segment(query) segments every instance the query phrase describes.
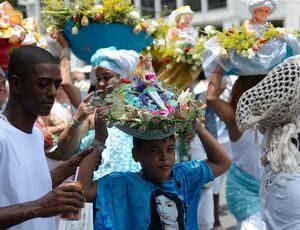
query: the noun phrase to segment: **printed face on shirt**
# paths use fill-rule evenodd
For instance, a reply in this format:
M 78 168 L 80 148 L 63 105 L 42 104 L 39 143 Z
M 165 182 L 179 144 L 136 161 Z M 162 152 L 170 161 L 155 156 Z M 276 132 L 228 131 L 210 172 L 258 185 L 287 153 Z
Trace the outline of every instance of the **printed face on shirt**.
M 19 89 L 19 98 L 22 105 L 25 110 L 30 114 L 35 116 L 40 115 L 44 116 L 49 114 L 55 100 L 57 90 L 61 84 L 61 80 L 60 69 L 57 64 L 49 64 L 43 63 L 45 64 L 40 64 L 36 66 L 36 71 L 29 77 L 21 81 Z
M 152 229 L 177 230 L 185 230 L 185 216 L 183 203 L 181 199 L 174 193 L 165 192 L 159 188 L 157 190 L 153 191 L 150 198 L 151 218 L 150 224 L 148 230 Z
M 163 182 L 167 180 L 171 174 L 175 161 L 175 142 L 174 137 L 169 137 L 162 140 L 152 140 L 144 141 L 138 149 L 134 148 L 133 150 L 134 158 L 136 161 L 140 162 L 142 168 L 142 172 L 144 176 L 145 176 L 152 181 L 158 183 Z
M 254 17 L 256 21 L 256 22 L 261 23 L 265 22 L 266 18 L 270 15 L 271 11 L 271 8 L 267 6 L 261 6 L 263 7 L 259 7 L 254 10 Z
M 178 211 L 175 202 L 164 195 L 159 195 L 161 196 L 157 196 L 156 199 L 157 204 L 161 219 L 162 222 L 168 225 L 172 225 L 175 223 L 177 223 L 178 213 Z

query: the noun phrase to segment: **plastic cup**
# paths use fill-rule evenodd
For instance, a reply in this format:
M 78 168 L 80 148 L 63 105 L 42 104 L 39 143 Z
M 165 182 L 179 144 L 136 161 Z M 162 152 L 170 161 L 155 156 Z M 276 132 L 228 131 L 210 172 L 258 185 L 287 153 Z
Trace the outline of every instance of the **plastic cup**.
M 65 212 L 61 214 L 61 219 L 73 221 L 76 221 L 80 219 L 81 217 L 81 210 L 80 208 L 78 212 Z M 82 191 L 83 187 L 80 181 L 75 182 L 73 181 L 67 181 L 65 182 L 60 186 L 67 186 L 72 185 L 77 187 L 81 189 Z

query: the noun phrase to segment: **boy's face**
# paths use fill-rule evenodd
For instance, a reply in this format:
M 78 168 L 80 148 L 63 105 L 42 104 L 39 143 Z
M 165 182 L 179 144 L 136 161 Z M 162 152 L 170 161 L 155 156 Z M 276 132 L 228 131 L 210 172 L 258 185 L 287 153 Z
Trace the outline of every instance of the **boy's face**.
M 149 179 L 154 182 L 160 183 L 166 181 L 169 177 L 172 171 L 175 160 L 175 142 L 174 137 L 170 137 L 162 140 L 154 140 L 144 141 L 138 149 L 134 148 L 133 151 L 133 156 L 136 161 L 140 162 L 142 169 L 143 174 Z

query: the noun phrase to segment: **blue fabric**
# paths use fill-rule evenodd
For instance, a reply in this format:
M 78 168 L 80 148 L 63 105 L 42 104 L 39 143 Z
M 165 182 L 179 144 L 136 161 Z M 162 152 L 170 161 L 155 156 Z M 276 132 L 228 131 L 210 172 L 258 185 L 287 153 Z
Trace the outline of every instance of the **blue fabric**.
M 243 171 L 233 163 L 232 163 L 231 167 L 227 175 L 226 195 L 227 201 L 227 206 L 229 210 L 235 217 L 238 221 L 242 221 L 246 219 L 256 213 L 260 210 L 260 198 L 259 194 L 260 188 L 260 181 L 248 174 Z
M 121 68 L 120 67 L 120 66 L 112 60 L 110 59 L 109 61 L 106 57 L 105 59 L 105 53 L 108 51 L 114 51 L 118 50 L 113 46 L 110 46 L 110 47 L 97 50 L 95 53 L 91 58 L 91 64 L 94 66 L 98 66 L 105 67 L 112 70 Z
M 132 156 L 132 149 L 133 145 L 132 140 L 132 136 L 128 135 L 117 128 L 113 127 L 108 129 L 108 137 L 106 141 L 106 148 L 102 154 L 103 157 L 102 162 L 97 171 L 94 172 L 94 180 L 104 176 L 112 172 L 123 172 L 125 171 L 138 172 L 141 168 L 139 163 L 135 162 Z M 80 149 L 81 151 L 89 146 L 94 138 L 95 134 L 95 130 L 89 130 L 85 137 L 81 140 Z
M 72 28 L 76 25 L 72 20 L 68 20 L 64 28 L 64 35 L 69 43 L 73 53 L 79 58 L 87 63 L 91 64 L 91 57 L 98 49 L 107 47 L 114 46 L 118 49 L 133 50 L 139 53 L 147 47 L 153 43 L 153 38 L 147 34 L 144 30 L 137 34 L 133 32 L 133 27 L 129 25 L 114 23 L 110 24 L 100 23 L 91 23 L 87 26 L 83 26 L 79 29 L 78 34 L 74 35 L 72 33 Z
M 130 229 L 139 230 L 146 230 L 150 223 L 150 201 L 151 193 L 159 188 L 165 192 L 177 194 L 187 208 L 186 213 L 186 229 L 191 230 L 198 229 L 197 218 L 197 209 L 203 185 L 214 179 L 213 174 L 208 165 L 203 161 L 192 161 L 174 164 L 173 175 L 169 181 L 159 184 L 154 184 L 139 173 L 123 172 L 125 173 L 112 173 L 98 180 L 98 186 L 96 202 L 95 206 L 96 210 L 96 216 L 94 229 L 99 230 L 126 230 Z

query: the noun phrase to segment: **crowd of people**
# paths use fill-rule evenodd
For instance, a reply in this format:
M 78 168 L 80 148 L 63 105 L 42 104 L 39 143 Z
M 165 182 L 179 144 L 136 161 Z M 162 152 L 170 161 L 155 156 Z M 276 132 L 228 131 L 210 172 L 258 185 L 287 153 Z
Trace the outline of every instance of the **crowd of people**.
M 237 230 L 291 230 L 300 229 L 299 185 L 300 137 L 299 115 L 300 111 L 300 54 L 282 60 L 267 70 L 254 65 L 249 73 L 246 67 L 232 60 L 242 58 L 236 55 L 230 59 L 235 65 L 228 69 L 221 57 L 216 57 L 210 46 L 203 49 L 207 56 L 211 55 L 210 62 L 203 61 L 203 72 L 191 86 L 195 99 L 187 90 L 179 96 L 157 78 L 150 53 L 141 55 L 132 50 L 118 49 L 113 46 L 98 49 L 91 57 L 92 69 L 88 76 L 71 70 L 71 46 L 60 30 L 51 35 L 61 49 L 61 58 L 56 58 L 47 50 L 31 44 L 12 50 L 7 71 L 0 70 L 0 229 L 29 230 L 72 230 L 110 229 L 115 230 L 169 229 L 190 230 L 224 230 L 220 221 L 219 202 L 222 183 L 226 180 L 226 194 L 227 208 L 237 221 Z M 252 0 L 248 2 L 252 19 L 245 21 L 243 25 L 248 33 L 259 37 L 269 25 L 266 19 L 277 7 L 276 0 Z M 192 18 L 192 10 L 184 6 L 180 11 L 175 11 L 176 23 L 181 25 L 169 31 L 167 40 L 192 45 L 197 40 L 190 37 L 195 31 L 187 28 Z M 179 162 L 178 134 L 181 130 L 178 125 L 188 124 L 188 129 L 184 131 L 192 159 Z M 90 82 L 88 93 L 80 90 L 75 82 L 81 80 Z M 61 217 L 70 213 L 74 216 L 80 214 L 80 218 L 72 220 Z M 285 37 L 285 42 L 296 47 L 293 39 Z M 79 186 L 63 183 L 70 180 L 78 182 Z M 172 70 L 165 68 L 163 72 L 163 78 Z M 203 110 L 205 114 L 205 122 L 198 113 Z M 208 105 L 200 108 L 198 101 L 202 101 Z M 238 76 L 226 76 L 234 70 Z M 193 117 L 187 116 L 196 107 Z

